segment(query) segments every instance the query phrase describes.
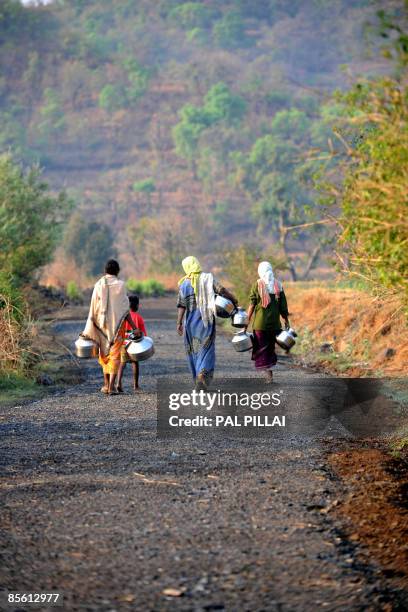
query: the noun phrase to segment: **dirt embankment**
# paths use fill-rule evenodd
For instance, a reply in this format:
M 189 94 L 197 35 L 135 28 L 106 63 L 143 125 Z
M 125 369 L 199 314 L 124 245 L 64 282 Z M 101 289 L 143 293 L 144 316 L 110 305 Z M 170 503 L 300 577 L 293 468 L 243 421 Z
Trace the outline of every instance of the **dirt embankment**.
M 286 287 L 291 315 L 291 321 L 299 336 L 294 355 L 302 364 L 316 366 L 328 372 L 355 377 L 367 376 L 406 377 L 408 360 L 408 329 L 403 307 L 397 300 L 379 300 L 364 292 L 353 289 L 335 289 L 292 284 Z M 333 513 L 342 523 L 350 541 L 362 555 L 372 556 L 382 568 L 384 574 L 397 583 L 406 585 L 408 578 L 407 482 L 408 468 L 407 446 L 404 438 L 399 453 L 392 452 L 387 444 L 378 440 L 345 442 L 329 452 L 328 463 L 335 477 L 341 481 L 343 489 L 342 495 L 333 506 Z
M 406 585 L 408 581 L 408 508 L 407 504 L 408 472 L 408 450 L 403 451 L 397 455 L 391 454 L 382 448 L 380 442 L 372 443 L 364 448 L 359 442 L 350 443 L 329 454 L 328 460 L 331 467 L 343 483 L 344 493 L 336 506 L 336 515 L 344 521 L 349 540 L 374 556 L 381 565 L 386 575 Z
M 304 287 L 293 284 L 287 287 L 292 324 L 300 335 L 294 354 L 307 365 L 317 365 L 328 371 L 345 374 L 349 376 L 389 376 L 396 377 L 406 375 L 408 359 L 408 328 L 403 306 L 395 299 L 380 299 L 356 289 L 335 289 L 316 287 Z

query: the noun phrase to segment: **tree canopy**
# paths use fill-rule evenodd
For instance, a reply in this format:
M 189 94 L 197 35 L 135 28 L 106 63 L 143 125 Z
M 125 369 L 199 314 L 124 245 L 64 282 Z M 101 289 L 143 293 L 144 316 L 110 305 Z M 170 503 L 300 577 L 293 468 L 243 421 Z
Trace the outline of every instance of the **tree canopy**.
M 50 194 L 47 184 L 41 179 L 41 174 L 39 168 L 32 168 L 26 171 L 18 164 L 13 161 L 10 155 L 0 155 L 0 268 L 4 271 L 10 272 L 14 277 L 22 281 L 26 281 L 32 278 L 38 272 L 41 267 L 50 262 L 60 235 L 62 226 L 69 210 L 69 203 L 63 192 L 55 196 Z

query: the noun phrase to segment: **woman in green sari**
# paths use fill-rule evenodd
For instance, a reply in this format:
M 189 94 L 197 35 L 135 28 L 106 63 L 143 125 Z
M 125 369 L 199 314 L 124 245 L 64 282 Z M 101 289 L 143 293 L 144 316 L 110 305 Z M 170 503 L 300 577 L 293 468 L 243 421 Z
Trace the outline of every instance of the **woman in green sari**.
M 280 318 L 283 318 L 286 327 L 289 327 L 287 300 L 281 282 L 275 278 L 272 266 L 269 262 L 264 261 L 259 264 L 258 271 L 259 279 L 252 285 L 250 296 L 250 304 L 248 310 L 248 322 L 254 315 L 253 326 L 253 346 L 252 359 L 255 363 L 255 368 L 260 371 L 264 371 L 268 380 L 272 381 L 273 376 L 272 369 L 277 361 L 275 349 L 275 338 L 282 331 Z

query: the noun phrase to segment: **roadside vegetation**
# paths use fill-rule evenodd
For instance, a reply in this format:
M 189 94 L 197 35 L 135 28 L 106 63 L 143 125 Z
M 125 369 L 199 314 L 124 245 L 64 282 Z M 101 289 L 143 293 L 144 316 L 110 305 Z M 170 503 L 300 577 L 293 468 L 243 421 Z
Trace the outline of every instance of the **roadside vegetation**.
M 38 357 L 32 347 L 32 341 L 35 334 L 35 324 L 31 319 L 29 294 L 26 289 L 36 278 L 42 266 L 51 261 L 66 218 L 69 214 L 70 204 L 64 193 L 52 195 L 36 167 L 26 169 L 20 164 L 15 162 L 9 154 L 5 154 L 0 157 L 0 370 L 0 390 L 18 388 L 25 385 L 32 387 L 32 377 Z
M 408 92 L 406 74 L 408 63 L 408 37 L 402 21 L 396 22 L 380 12 L 379 32 L 384 42 L 381 52 L 393 68 L 387 76 L 357 81 L 348 91 L 334 94 L 333 100 L 337 105 L 336 116 L 332 123 L 332 136 L 329 140 L 330 150 L 320 152 L 319 163 L 314 169 L 313 176 L 319 204 L 332 225 L 332 256 L 343 276 L 343 282 L 290 283 L 289 292 L 290 309 L 299 335 L 296 352 L 305 363 L 319 366 L 329 371 L 352 376 L 404 376 L 408 361 L 408 247 L 408 190 Z M 268 254 L 258 247 L 244 245 L 225 258 L 224 272 L 244 304 L 251 284 L 256 276 L 256 265 L 261 256 L 272 261 L 279 276 L 291 263 L 286 259 L 279 259 L 279 250 Z
M 340 270 L 350 282 L 351 289 L 332 292 L 322 287 L 304 290 L 293 288 L 296 309 L 303 331 L 299 349 L 311 363 L 319 363 L 331 370 L 357 376 L 406 376 L 408 357 L 408 220 L 408 89 L 406 77 L 408 62 L 408 34 L 404 20 L 398 22 L 381 12 L 379 30 L 384 41 L 382 52 L 392 64 L 394 72 L 380 78 L 359 80 L 349 91 L 336 95 L 336 99 L 343 107 L 341 121 L 333 127 L 334 138 L 340 143 L 341 150 L 328 152 L 327 160 L 319 170 L 317 181 L 321 196 L 320 202 L 331 217 L 335 214 L 336 240 L 334 251 Z M 333 167 L 333 157 L 339 158 Z
M 331 168 L 326 164 L 320 171 L 322 179 L 319 187 L 323 195 L 320 202 L 330 209 L 341 211 L 336 220 L 338 227 L 336 256 L 343 270 L 348 276 L 359 279 L 368 287 L 380 294 L 385 301 L 396 296 L 408 307 L 408 91 L 407 77 L 408 57 L 408 31 L 406 21 L 393 21 L 382 11 L 380 29 L 383 40 L 388 41 L 381 52 L 392 62 L 393 73 L 381 78 L 358 80 L 350 90 L 335 97 L 344 109 L 342 120 L 333 126 L 333 133 L 343 150 L 331 153 L 341 160 Z

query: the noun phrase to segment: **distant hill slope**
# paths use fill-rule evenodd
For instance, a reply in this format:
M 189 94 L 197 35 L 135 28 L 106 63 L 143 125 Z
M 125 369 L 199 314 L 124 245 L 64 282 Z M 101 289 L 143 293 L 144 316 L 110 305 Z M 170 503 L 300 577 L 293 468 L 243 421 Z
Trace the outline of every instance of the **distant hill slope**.
M 123 261 L 131 272 L 135 256 L 139 273 L 151 268 L 172 269 L 190 248 L 203 255 L 242 242 L 257 242 L 271 246 L 278 242 L 277 218 L 287 223 L 303 218 L 303 206 L 314 199 L 306 182 L 307 169 L 298 173 L 308 149 L 326 143 L 330 112 L 326 104 L 332 89 L 346 86 L 352 73 L 377 74 L 385 67 L 369 57 L 364 34 L 367 23 L 374 23 L 377 8 L 397 9 L 399 3 L 346 0 L 236 0 L 184 2 L 176 0 L 73 0 L 40 7 L 24 7 L 16 0 L 3 0 L 0 9 L 0 149 L 11 149 L 26 162 L 40 161 L 53 188 L 67 188 L 86 218 L 101 220 L 114 229 Z M 312 249 L 315 241 L 302 233 L 286 245 L 299 260 Z

